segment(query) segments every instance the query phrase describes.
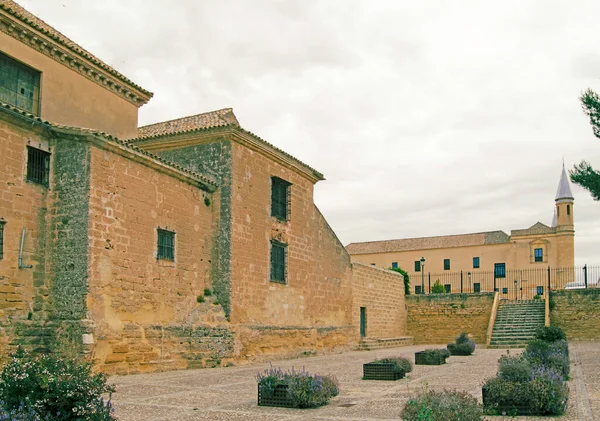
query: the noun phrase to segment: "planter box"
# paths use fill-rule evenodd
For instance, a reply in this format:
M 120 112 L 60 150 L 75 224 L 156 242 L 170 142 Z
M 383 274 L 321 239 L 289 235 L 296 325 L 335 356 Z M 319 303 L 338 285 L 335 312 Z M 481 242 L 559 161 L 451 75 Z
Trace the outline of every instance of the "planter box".
M 431 360 L 426 358 L 426 356 L 425 352 L 421 351 L 422 352 L 416 352 L 415 355 L 415 364 L 418 365 L 441 365 L 445 363 L 445 358 L 442 357 L 444 356 L 439 356 L 438 360 L 434 361 Z
M 469 356 L 473 354 L 471 353 L 459 350 L 454 349 L 450 347 L 447 348 L 451 355 L 456 356 Z
M 405 374 L 404 371 L 394 371 L 394 365 L 390 363 L 385 363 L 381 364 L 377 363 L 368 363 L 363 365 L 363 379 L 368 380 L 390 380 L 392 381 L 404 378 Z
M 508 405 L 501 405 L 503 406 L 493 407 L 494 410 L 497 411 L 498 415 L 502 415 L 503 413 L 508 416 L 535 415 L 543 415 L 534 411 L 530 408 L 526 406 Z M 486 407 L 490 407 L 487 396 L 487 389 L 484 387 L 482 387 L 482 394 L 484 410 Z
M 287 392 L 288 386 L 286 385 L 277 385 L 274 390 L 272 394 L 265 395 L 261 390 L 261 386 L 259 383 L 258 388 L 258 406 L 282 407 L 287 408 L 296 408 L 292 401 L 289 397 Z

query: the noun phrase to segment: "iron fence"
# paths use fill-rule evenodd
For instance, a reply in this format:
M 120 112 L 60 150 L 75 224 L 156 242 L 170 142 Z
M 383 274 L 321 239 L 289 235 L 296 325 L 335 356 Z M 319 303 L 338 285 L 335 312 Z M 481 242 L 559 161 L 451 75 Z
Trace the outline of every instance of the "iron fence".
M 555 290 L 564 289 L 568 290 L 575 289 L 600 288 L 600 266 L 593 266 L 586 265 L 570 267 L 554 267 L 519 269 L 508 269 L 487 271 L 483 270 L 478 270 L 454 272 L 446 271 L 437 273 L 425 272 L 415 272 L 409 273 L 411 288 L 411 294 L 431 294 L 435 284 L 438 280 L 446 293 L 478 293 L 499 291 L 501 298 L 512 299 L 530 299 L 537 295 L 543 295 L 546 289 Z

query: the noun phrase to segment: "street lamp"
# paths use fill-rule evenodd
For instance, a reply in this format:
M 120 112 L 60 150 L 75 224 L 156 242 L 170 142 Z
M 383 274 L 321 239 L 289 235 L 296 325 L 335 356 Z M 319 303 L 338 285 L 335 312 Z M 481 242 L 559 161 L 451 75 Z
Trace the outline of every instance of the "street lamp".
M 471 282 L 471 273 L 469 270 L 468 274 L 469 286 L 469 291 L 470 289 L 472 293 L 473 291 L 471 285 L 472 285 Z
M 423 256 L 420 260 L 421 264 L 422 280 L 421 290 L 421 294 L 424 294 L 424 271 L 425 259 Z
M 514 280 L 515 296 L 515 301 L 519 300 L 518 299 L 518 295 L 517 288 L 518 281 L 516 280 Z

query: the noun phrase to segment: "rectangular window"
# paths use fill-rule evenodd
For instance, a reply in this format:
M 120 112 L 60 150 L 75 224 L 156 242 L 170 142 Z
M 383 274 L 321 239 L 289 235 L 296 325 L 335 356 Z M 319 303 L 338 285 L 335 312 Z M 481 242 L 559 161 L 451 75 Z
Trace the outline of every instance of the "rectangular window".
M 537 286 L 537 290 L 536 291 L 537 295 L 541 295 L 540 296 L 544 294 L 544 287 L 542 286 Z
M 451 284 L 446 284 L 444 286 L 446 294 L 447 293 L 451 293 Z
M 509 288 L 506 287 L 502 288 L 502 294 L 508 294 L 508 289 Z
M 286 264 L 287 244 L 281 243 L 272 239 L 271 244 L 271 248 L 270 265 L 271 263 L 270 280 L 273 282 L 286 283 Z
M 392 262 L 392 263 L 391 267 L 394 269 L 397 269 L 398 267 L 398 262 Z
M 543 249 L 541 248 L 537 248 L 535 249 L 534 250 L 534 254 L 535 262 L 543 262 Z
M 50 157 L 50 153 L 34 148 L 28 146 L 27 177 L 27 181 L 41 185 L 48 186 L 49 182 Z
M 271 177 L 272 182 L 271 201 L 271 216 L 272 216 L 282 221 L 287 221 L 289 214 L 289 193 L 291 184 L 283 179 L 276 177 Z
M 1 218 L 0 219 L 0 260 L 3 259 L 3 242 L 4 226 L 6 222 L 6 221 Z
M 14 106 L 37 116 L 39 111 L 40 73 L 1 53 L 0 54 L 0 101 Z
M 478 257 L 473 257 L 473 267 L 474 269 L 479 268 L 480 268 L 480 258 Z
M 174 261 L 175 253 L 175 232 L 157 228 L 158 238 L 157 259 L 165 260 Z
M 444 270 L 450 270 L 450 259 L 444 259 Z
M 481 288 L 480 283 L 474 283 L 473 285 L 474 291 L 475 293 L 479 293 L 481 290 Z
M 421 287 L 420 285 L 416 285 L 415 288 L 415 294 L 417 295 L 421 294 Z
M 505 278 L 506 276 L 506 272 L 505 263 L 495 263 L 494 266 L 494 274 L 495 278 Z
M 421 262 L 418 260 L 414 262 L 415 272 L 420 272 L 421 270 Z

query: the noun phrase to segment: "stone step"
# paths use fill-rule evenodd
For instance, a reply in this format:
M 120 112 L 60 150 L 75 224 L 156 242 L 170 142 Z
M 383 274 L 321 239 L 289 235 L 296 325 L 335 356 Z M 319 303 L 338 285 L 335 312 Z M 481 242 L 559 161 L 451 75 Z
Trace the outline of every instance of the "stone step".
M 413 337 L 399 337 L 397 338 L 366 338 L 361 340 L 358 345 L 357 350 L 371 350 L 409 346 L 413 344 Z

